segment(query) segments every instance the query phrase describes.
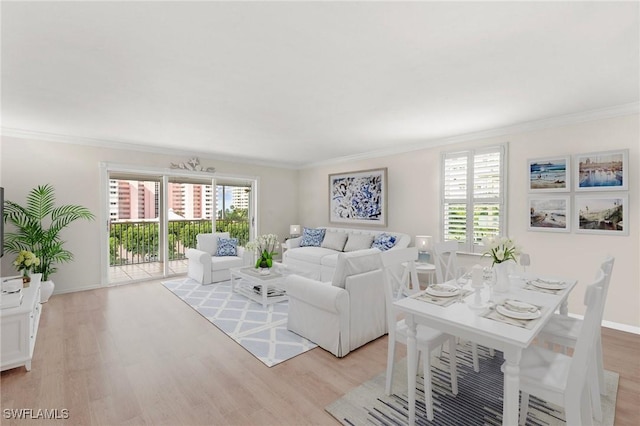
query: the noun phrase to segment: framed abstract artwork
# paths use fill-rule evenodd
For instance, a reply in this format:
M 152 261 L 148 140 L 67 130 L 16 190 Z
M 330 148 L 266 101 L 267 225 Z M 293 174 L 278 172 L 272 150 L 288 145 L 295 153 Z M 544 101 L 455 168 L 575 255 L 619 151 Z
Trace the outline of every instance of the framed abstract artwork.
M 342 223 L 387 226 L 387 168 L 376 169 L 356 171 L 329 175 L 329 221 L 333 223 Z
M 575 191 L 597 191 L 628 190 L 628 150 L 613 151 L 599 152 L 575 155 Z
M 530 216 L 528 230 L 535 231 L 558 232 L 570 232 L 570 196 L 530 196 L 529 201 Z
M 628 204 L 628 194 L 616 194 L 613 193 L 604 195 L 575 195 L 575 209 L 576 233 L 584 233 L 614 235 L 629 235 Z
M 563 156 L 561 157 L 551 157 L 528 160 L 528 170 L 529 192 L 568 192 L 571 190 L 570 181 L 570 156 Z

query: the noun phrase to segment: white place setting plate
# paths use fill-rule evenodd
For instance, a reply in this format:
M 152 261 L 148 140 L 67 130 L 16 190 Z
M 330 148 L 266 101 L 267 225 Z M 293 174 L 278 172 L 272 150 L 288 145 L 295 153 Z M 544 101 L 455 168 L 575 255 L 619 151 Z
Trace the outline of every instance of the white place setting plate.
M 441 284 L 435 284 L 428 287 L 425 292 L 433 296 L 440 297 L 451 297 L 456 295 L 460 293 L 460 288 L 454 285 L 450 284 L 443 283 Z
M 560 280 L 548 279 L 537 278 L 527 281 L 532 285 L 541 288 L 545 289 L 556 290 L 566 288 L 567 283 Z
M 500 304 L 496 305 L 496 311 L 505 316 L 518 319 L 535 319 L 541 316 L 540 310 L 535 306 L 528 303 L 514 300 L 506 300 Z

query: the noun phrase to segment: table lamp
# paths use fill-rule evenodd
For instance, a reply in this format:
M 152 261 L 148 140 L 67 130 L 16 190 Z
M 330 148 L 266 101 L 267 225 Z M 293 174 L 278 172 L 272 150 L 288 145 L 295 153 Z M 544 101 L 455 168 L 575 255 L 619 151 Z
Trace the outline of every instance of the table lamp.
M 295 238 L 299 236 L 300 236 L 300 232 L 301 228 L 300 225 L 290 225 L 290 238 Z
M 430 251 L 432 236 L 415 236 L 415 245 L 417 248 L 419 253 L 418 262 L 423 263 L 429 263 L 430 259 Z

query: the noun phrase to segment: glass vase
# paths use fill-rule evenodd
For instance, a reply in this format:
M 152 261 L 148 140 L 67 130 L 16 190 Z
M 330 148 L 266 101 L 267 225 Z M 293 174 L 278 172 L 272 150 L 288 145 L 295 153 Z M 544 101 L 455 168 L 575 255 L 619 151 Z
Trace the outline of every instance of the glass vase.
M 29 287 L 31 281 L 31 277 L 29 276 L 29 272 L 26 268 L 25 270 L 24 268 L 22 278 L 23 283 L 23 287 L 27 288 L 28 287 Z
M 262 259 L 260 263 L 259 264 L 259 274 L 262 275 L 269 275 L 270 273 L 270 268 L 268 263 L 266 259 Z

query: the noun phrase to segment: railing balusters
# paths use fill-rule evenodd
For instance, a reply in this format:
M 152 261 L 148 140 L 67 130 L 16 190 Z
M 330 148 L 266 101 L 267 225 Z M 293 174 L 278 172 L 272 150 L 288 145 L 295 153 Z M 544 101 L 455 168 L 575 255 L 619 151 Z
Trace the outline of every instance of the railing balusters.
M 129 264 L 137 264 L 157 262 L 158 246 L 158 222 L 148 221 L 136 221 L 124 220 L 110 222 L 109 242 L 110 266 L 117 266 Z M 195 247 L 195 236 L 199 233 L 211 232 L 211 221 L 206 219 L 197 220 L 173 220 L 169 222 L 169 234 L 176 237 L 169 237 L 169 243 L 173 242 L 174 247 L 170 247 L 168 260 L 184 259 L 186 250 L 191 247 Z M 216 220 L 215 228 L 217 232 L 229 232 L 231 237 L 238 238 L 239 245 L 244 246 L 249 238 L 249 223 L 245 221 Z

